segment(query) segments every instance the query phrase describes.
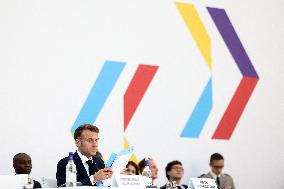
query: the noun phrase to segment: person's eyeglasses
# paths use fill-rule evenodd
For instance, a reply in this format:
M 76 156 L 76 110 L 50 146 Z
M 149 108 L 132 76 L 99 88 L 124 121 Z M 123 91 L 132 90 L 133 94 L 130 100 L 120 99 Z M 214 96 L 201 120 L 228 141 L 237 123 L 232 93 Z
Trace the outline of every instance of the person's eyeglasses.
M 182 167 L 173 167 L 170 169 L 179 170 L 184 170 L 184 168 Z

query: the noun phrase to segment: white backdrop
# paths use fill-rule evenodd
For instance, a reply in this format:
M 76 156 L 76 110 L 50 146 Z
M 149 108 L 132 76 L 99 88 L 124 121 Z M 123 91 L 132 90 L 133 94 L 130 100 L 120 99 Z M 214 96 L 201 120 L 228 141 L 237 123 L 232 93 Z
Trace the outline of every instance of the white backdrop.
M 160 170 L 157 184 L 162 185 L 166 181 L 164 168 L 169 161 L 177 159 L 183 162 L 185 169 L 184 183 L 188 182 L 188 177 L 195 177 L 209 170 L 208 164 L 210 153 L 219 152 L 225 156 L 225 171 L 233 176 L 237 189 L 256 188 L 260 189 L 275 188 L 282 189 L 284 185 L 283 173 L 284 169 L 283 133 L 284 111 L 283 75 L 284 69 L 283 35 L 284 29 L 283 17 L 284 3 L 280 0 L 267 1 L 249 0 L 230 1 L 220 0 L 183 0 L 195 6 L 211 38 L 212 48 L 213 108 L 199 138 L 181 138 L 180 134 L 202 91 L 208 80 L 210 73 L 193 39 L 179 13 L 174 0 L 112 1 L 72 1 L 68 0 L 32 1 L 0 1 L 0 103 L 1 127 L 0 174 L 13 174 L 12 161 L 13 155 L 19 152 L 25 152 L 31 155 L 33 162 L 33 174 L 35 178 L 46 177 L 55 178 L 57 161 L 75 149 L 70 131 L 105 61 L 109 60 L 126 62 L 126 66 L 101 111 L 95 123 L 100 129 L 100 148 L 106 160 L 112 151 L 118 151 L 123 148 L 123 95 L 139 64 L 157 65 L 159 68 L 131 121 L 125 134 L 130 144 L 135 146 L 136 150 L 135 154 L 138 159 L 149 156 L 155 159 Z M 242 77 L 234 61 L 207 11 L 206 6 L 222 8 L 226 10 L 260 78 L 230 140 L 212 140 L 211 138 L 232 96 Z

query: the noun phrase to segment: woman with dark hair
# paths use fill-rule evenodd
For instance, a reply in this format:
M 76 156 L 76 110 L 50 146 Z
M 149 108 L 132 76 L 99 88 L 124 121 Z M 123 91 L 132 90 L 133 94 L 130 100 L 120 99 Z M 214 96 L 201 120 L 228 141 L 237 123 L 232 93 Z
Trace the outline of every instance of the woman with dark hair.
M 130 160 L 127 164 L 125 169 L 123 173 L 121 174 L 132 175 L 139 175 L 139 170 L 138 166 L 135 162 L 131 161 Z

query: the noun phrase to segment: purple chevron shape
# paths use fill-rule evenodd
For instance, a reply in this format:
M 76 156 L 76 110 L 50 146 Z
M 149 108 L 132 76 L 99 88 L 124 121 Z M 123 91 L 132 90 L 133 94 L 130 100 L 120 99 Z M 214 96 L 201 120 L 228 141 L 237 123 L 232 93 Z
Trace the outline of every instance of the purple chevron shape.
M 258 78 L 258 76 L 246 52 L 236 32 L 227 15 L 224 9 L 222 9 L 207 7 L 207 9 L 213 20 L 221 35 L 236 63 L 243 76 L 250 77 Z

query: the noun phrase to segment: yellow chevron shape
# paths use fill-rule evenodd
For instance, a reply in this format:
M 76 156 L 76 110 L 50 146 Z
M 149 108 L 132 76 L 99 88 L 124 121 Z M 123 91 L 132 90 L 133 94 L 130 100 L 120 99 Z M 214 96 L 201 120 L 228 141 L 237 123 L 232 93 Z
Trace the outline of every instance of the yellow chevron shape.
M 128 149 L 130 146 L 128 142 L 126 137 L 124 135 L 124 149 Z M 130 161 L 132 161 L 136 163 L 137 165 L 138 163 L 138 161 L 134 153 L 133 154 L 130 159 Z
M 212 70 L 211 59 L 211 42 L 210 37 L 207 32 L 195 8 L 192 4 L 182 3 L 177 2 L 176 5 L 182 17 L 185 22 L 187 27 L 190 31 L 204 59 L 210 70 Z

